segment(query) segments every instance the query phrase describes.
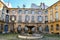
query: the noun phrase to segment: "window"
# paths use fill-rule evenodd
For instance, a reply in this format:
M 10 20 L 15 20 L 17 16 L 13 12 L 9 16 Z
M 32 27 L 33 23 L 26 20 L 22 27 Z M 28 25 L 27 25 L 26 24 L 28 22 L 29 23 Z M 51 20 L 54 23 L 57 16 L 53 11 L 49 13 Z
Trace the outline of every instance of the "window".
M 46 15 L 45 17 L 45 21 L 48 21 L 48 17 Z
M 24 30 L 26 34 L 28 31 L 28 27 L 25 26 Z
M 45 23 L 49 22 L 48 21 L 48 17 L 46 15 L 45 17 Z
M 22 10 L 19 10 L 18 13 L 21 14 L 22 12 Z
M 17 30 L 19 34 L 21 31 L 21 25 L 18 25 Z
M 50 12 L 53 13 L 53 9 L 51 9 Z
M 1 18 L 1 20 L 4 20 L 4 13 L 2 13 Z
M 2 12 L 4 13 L 5 9 L 3 6 Z
M 29 30 L 27 29 L 29 28 L 25 27 L 25 31 Z
M 50 19 L 52 22 L 53 18 L 52 15 L 50 15 Z
M 45 30 L 47 32 L 49 32 L 49 28 L 48 25 L 46 25 Z
M 51 30 L 53 30 L 53 25 L 51 25 Z
M 5 20 L 7 22 L 9 22 L 9 15 L 6 15 Z
M 22 22 L 22 16 L 19 15 L 18 18 L 18 22 Z
M 18 25 L 18 30 L 22 31 L 21 30 L 21 25 Z
M 25 17 L 25 22 L 27 22 L 31 19 L 30 18 L 27 14 Z
M 9 10 L 6 10 L 6 13 L 9 13 Z
M 36 12 L 32 11 L 30 12 L 33 14 Z
M 42 31 L 42 27 L 41 26 L 37 28 L 39 29 L 37 30 Z
M 0 24 L 0 32 L 2 32 L 3 28 L 3 24 Z
M 56 12 L 56 20 L 58 20 L 58 12 Z
M 58 10 L 58 6 L 57 7 L 56 5 L 55 10 Z
M 38 22 L 42 22 L 42 16 L 38 16 Z
M 38 11 L 38 14 L 42 14 L 42 12 L 40 11 Z
M 33 15 L 31 21 L 34 22 L 34 17 Z
M 45 14 L 48 14 L 48 10 L 47 11 L 46 9 Z
M 28 14 L 28 10 L 25 10 L 25 14 Z
M 33 27 L 32 30 L 32 32 L 35 32 L 35 27 Z
M 15 10 L 12 10 L 13 15 L 15 12 Z
M 59 24 L 56 24 L 56 30 L 59 30 Z

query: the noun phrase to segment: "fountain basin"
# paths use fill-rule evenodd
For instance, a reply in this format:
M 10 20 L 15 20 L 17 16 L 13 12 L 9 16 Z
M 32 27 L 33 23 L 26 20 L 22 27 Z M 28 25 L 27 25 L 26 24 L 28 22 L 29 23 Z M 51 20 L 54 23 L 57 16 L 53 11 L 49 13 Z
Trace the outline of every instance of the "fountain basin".
M 44 37 L 41 35 L 40 36 L 37 34 L 36 33 L 37 36 L 34 35 L 33 37 L 32 35 L 26 36 L 18 35 L 18 38 L 25 39 L 39 39 Z

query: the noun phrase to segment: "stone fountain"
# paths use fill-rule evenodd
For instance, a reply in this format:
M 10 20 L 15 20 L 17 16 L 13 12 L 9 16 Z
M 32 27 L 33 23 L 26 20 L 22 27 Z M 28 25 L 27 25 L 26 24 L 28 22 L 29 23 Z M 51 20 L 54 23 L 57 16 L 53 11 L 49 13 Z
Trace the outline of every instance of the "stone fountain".
M 26 34 L 22 35 L 18 35 L 18 38 L 25 39 L 39 39 L 43 38 L 43 35 L 39 34 Z
M 28 39 L 28 40 L 32 39 L 33 40 L 43 38 L 43 35 L 39 33 L 35 30 L 35 28 L 30 27 L 30 28 L 29 30 L 26 26 L 25 29 L 24 33 L 25 32 L 24 34 L 22 31 L 22 34 L 20 34 L 19 33 L 18 38 L 23 39 Z

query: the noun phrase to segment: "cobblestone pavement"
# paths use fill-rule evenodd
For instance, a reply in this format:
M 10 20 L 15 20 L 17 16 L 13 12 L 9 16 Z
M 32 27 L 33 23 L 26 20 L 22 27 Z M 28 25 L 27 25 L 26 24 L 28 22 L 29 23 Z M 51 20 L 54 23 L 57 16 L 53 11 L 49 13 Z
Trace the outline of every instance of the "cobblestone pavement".
M 17 34 L 13 34 L 1 35 L 0 33 L 0 40 L 29 40 L 27 39 L 19 39 L 17 36 Z M 33 39 L 36 40 L 60 40 L 60 38 L 56 37 L 45 37 L 41 39 Z

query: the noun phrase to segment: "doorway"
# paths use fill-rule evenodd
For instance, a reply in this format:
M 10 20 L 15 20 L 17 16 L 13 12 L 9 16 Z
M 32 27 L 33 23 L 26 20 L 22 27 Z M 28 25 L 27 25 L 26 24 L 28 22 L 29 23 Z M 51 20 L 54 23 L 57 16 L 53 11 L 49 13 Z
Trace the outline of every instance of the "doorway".
M 8 31 L 8 25 L 5 25 L 4 28 L 4 32 L 7 33 Z

